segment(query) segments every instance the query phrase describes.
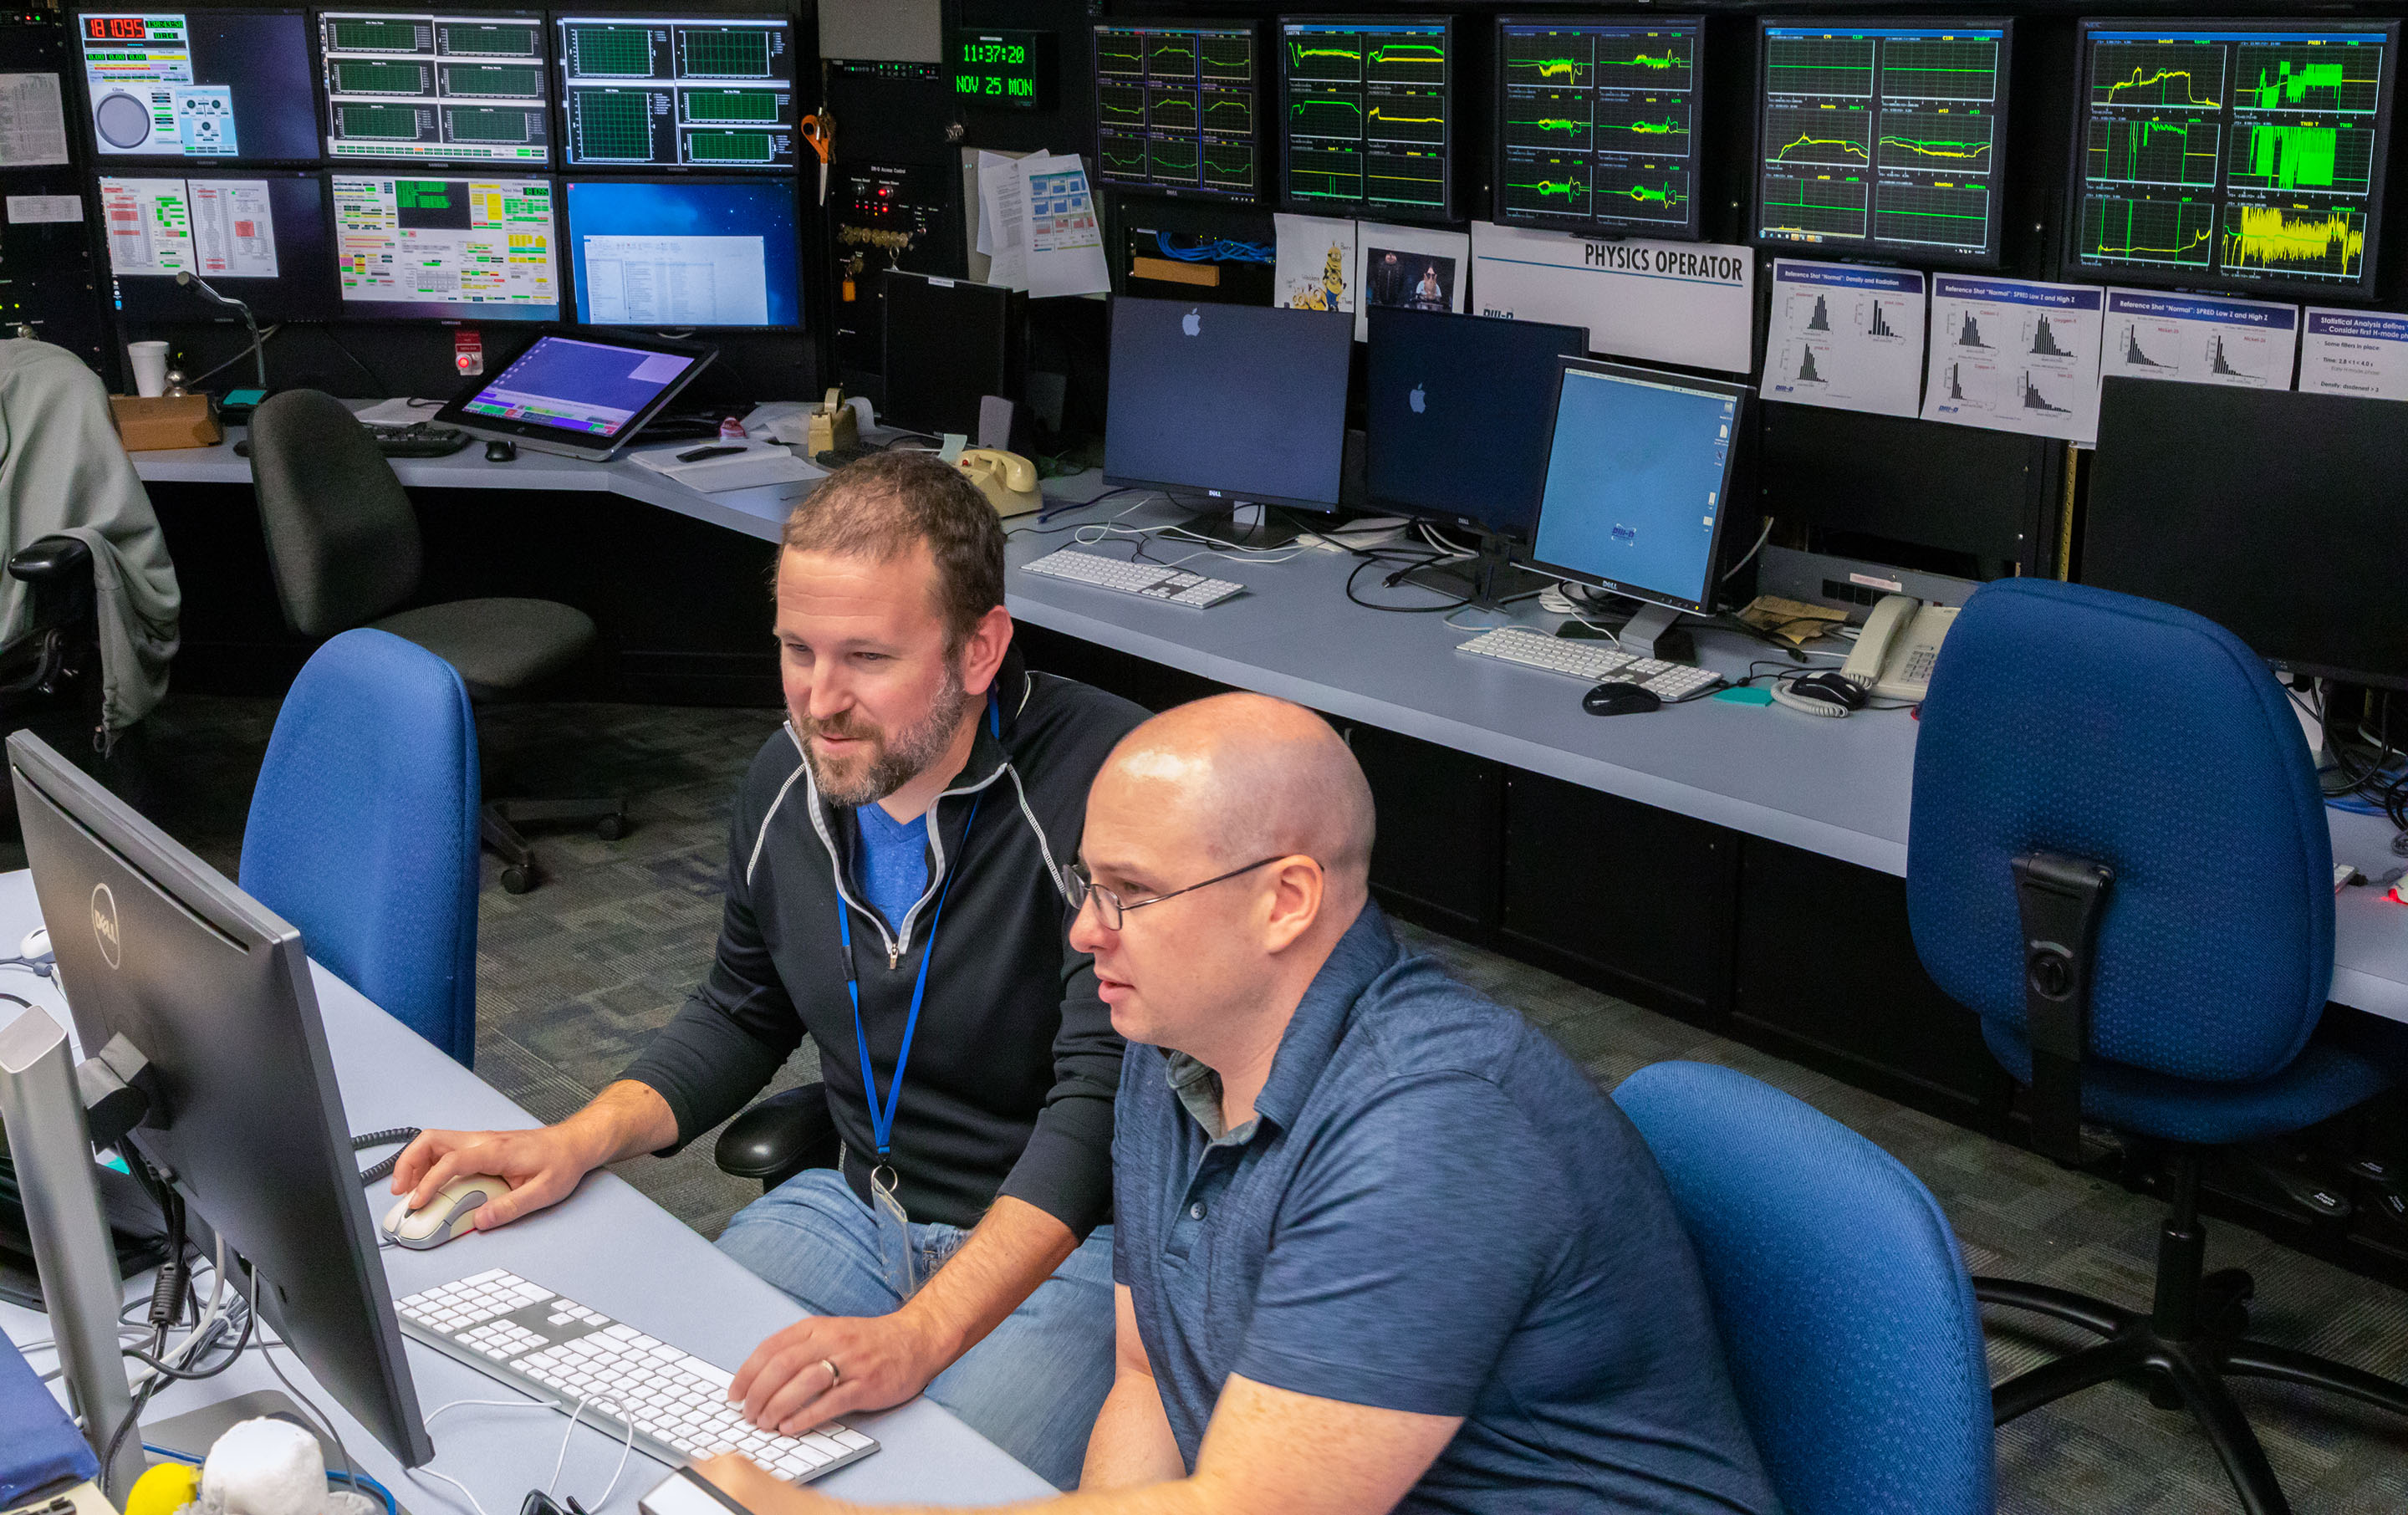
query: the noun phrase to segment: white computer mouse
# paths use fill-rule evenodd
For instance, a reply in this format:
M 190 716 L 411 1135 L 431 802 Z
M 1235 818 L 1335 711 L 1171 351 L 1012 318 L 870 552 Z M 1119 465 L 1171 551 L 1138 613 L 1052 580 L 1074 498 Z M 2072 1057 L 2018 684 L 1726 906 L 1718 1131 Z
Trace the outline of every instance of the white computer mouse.
M 459 1176 L 444 1186 L 427 1204 L 413 1211 L 408 1208 L 408 1196 L 405 1194 L 387 1213 L 381 1224 L 385 1234 L 398 1246 L 415 1251 L 435 1248 L 472 1229 L 475 1211 L 490 1200 L 509 1192 L 510 1185 L 501 1178 L 484 1175 Z
M 50 934 L 46 927 L 36 927 L 25 935 L 21 943 L 21 957 L 26 960 L 37 960 L 49 954 L 51 950 Z

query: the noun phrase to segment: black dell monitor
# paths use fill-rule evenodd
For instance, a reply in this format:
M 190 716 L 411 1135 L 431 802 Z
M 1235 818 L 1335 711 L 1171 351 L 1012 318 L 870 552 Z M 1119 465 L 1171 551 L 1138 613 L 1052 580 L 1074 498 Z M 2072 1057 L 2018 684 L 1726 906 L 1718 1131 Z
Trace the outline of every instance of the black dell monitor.
M 1106 482 L 1188 494 L 1185 504 L 1206 503 L 1207 514 L 1225 514 L 1237 506 L 1256 504 L 1334 513 L 1340 501 L 1354 317 L 1347 313 L 1123 297 L 1112 301 L 1105 465 Z
M 1025 389 L 1026 294 L 996 285 L 889 269 L 880 277 L 883 302 L 883 393 L 880 415 L 885 424 L 926 435 L 958 434 L 975 439 L 980 436 L 982 400 L 991 395 L 1019 404 Z
M 1653 649 L 1680 615 L 1712 611 L 1721 524 L 1727 513 L 1732 461 L 1748 391 L 1744 386 L 1650 368 L 1585 360 L 1561 360 L 1540 509 L 1527 561 L 1543 572 L 1641 602 L 1642 611 L 1621 635 L 1627 650 Z
M 27 857 L 80 1046 L 94 1050 L 122 1035 L 149 1061 L 158 1082 L 150 1121 L 126 1138 L 151 1165 L 169 1176 L 191 1208 L 254 1272 L 262 1315 L 338 1402 L 405 1465 L 418 1466 L 434 1456 L 403 1347 L 302 940 L 294 927 L 272 914 L 31 734 L 18 731 L 6 745 Z
M 319 139 L 307 13 L 300 8 L 175 7 L 164 9 L 89 9 L 76 15 L 86 138 L 99 167 L 141 159 L 219 164 L 315 162 Z
M 2408 450 L 2408 406 L 2353 396 L 2113 378 L 2102 386 L 2100 429 L 2078 559 L 2079 581 L 2185 607 L 2225 626 L 2265 660 L 2302 674 L 2408 692 L 2408 622 L 2400 613 L 2401 587 L 2408 582 L 2408 537 L 2399 529 L 2408 500 L 2397 461 Z

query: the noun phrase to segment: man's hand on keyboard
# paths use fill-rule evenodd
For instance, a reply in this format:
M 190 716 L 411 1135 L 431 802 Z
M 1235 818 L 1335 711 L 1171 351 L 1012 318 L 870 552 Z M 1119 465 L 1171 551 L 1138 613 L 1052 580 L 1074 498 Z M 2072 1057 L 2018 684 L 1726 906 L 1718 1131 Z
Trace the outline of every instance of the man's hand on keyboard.
M 870 1318 L 816 1317 L 797 1322 L 763 1341 L 737 1371 L 729 1395 L 753 1425 L 796 1436 L 838 1415 L 856 1409 L 884 1409 L 910 1399 L 953 1359 L 930 1336 L 912 1311 Z

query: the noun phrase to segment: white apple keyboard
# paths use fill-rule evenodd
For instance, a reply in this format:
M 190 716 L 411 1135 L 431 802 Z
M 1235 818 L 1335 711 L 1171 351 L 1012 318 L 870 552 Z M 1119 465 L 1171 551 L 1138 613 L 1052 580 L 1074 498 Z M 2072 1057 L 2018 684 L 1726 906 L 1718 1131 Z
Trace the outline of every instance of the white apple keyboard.
M 775 1435 L 750 1424 L 725 1397 L 733 1374 L 508 1271 L 493 1269 L 399 1299 L 394 1305 L 405 1335 L 570 1414 L 582 1400 L 586 1420 L 622 1436 L 632 1422 L 637 1449 L 675 1466 L 724 1451 L 740 1451 L 787 1482 L 800 1483 L 880 1450 L 873 1437 L 832 1421 L 796 1437 Z
M 1244 586 L 1233 581 L 1217 579 L 1158 564 L 1132 561 L 1066 548 L 1022 565 L 1028 572 L 1197 608 L 1207 607 L 1240 592 Z
M 1526 627 L 1502 627 L 1458 645 L 1458 652 L 1488 657 L 1593 683 L 1611 682 L 1637 684 L 1651 691 L 1667 704 L 1692 697 L 1719 686 L 1724 680 L 1718 673 L 1693 665 L 1637 657 L 1595 641 L 1553 636 Z

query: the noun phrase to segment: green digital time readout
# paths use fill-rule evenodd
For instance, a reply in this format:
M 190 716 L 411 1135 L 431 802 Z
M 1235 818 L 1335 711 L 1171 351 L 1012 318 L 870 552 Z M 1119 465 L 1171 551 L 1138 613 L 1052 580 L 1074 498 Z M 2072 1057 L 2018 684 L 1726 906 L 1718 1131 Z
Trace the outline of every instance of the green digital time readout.
M 1031 30 L 961 28 L 956 30 L 951 54 L 954 92 L 962 104 L 979 108 L 1030 110 L 1053 108 L 1054 34 Z

